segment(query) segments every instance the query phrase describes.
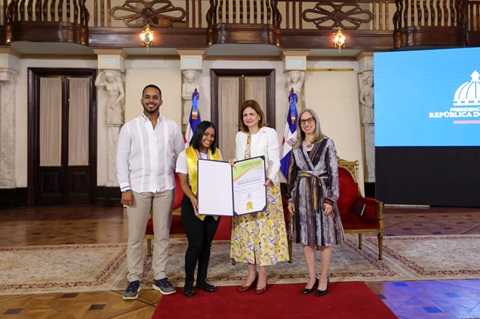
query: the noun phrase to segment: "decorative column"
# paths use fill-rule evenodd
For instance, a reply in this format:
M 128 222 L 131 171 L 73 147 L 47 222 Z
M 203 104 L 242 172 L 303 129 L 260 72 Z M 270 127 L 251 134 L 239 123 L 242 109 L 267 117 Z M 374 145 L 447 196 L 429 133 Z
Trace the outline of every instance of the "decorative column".
M 19 60 L 12 50 L 8 49 L 1 49 L 0 54 L 0 188 L 12 189 L 16 188 L 15 169 L 15 157 L 16 151 L 15 147 L 16 121 L 16 86 L 18 71 Z
M 375 154 L 374 131 L 374 86 L 373 63 L 373 56 L 370 54 L 364 54 L 359 61 L 359 71 L 358 75 L 360 92 L 359 96 L 360 110 L 360 116 L 363 128 L 365 165 L 364 170 L 364 179 L 366 183 L 375 183 Z
M 106 186 L 119 186 L 116 171 L 116 152 L 119 134 L 121 127 L 124 123 L 124 115 L 125 109 L 124 105 L 125 93 L 125 83 L 124 78 L 126 53 L 122 50 L 106 50 L 98 49 L 93 51 L 98 55 L 98 62 L 97 66 L 99 70 L 95 84 L 98 89 L 98 98 L 99 112 L 103 112 L 105 120 L 104 124 L 107 130 L 108 154 L 108 174 Z
M 285 96 L 290 106 L 289 96 L 293 93 L 297 94 L 296 95 L 297 100 L 296 104 L 298 111 L 302 110 L 305 107 L 304 102 L 304 94 L 303 90 L 305 71 L 307 68 L 306 58 L 310 51 L 282 51 L 285 71 Z
M 177 50 L 177 52 L 180 56 L 181 62 L 181 69 L 183 77 L 182 86 L 182 98 L 183 102 L 182 117 L 182 130 L 185 131 L 189 119 L 192 103 L 192 95 L 196 88 L 199 92 L 203 92 L 199 86 L 201 74 L 203 70 L 203 58 L 205 50 Z

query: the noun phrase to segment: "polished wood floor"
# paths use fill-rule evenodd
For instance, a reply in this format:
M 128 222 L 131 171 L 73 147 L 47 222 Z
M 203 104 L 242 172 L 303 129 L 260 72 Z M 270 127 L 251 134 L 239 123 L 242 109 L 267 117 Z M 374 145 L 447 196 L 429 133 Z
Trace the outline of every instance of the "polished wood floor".
M 0 247 L 18 246 L 111 243 L 127 242 L 127 226 L 126 215 L 121 207 L 40 207 L 0 210 Z M 137 301 L 124 301 L 122 297 L 123 291 L 92 292 L 69 294 L 44 294 L 0 296 L 0 318 L 33 318 L 37 319 L 82 318 L 151 318 L 155 308 L 161 297 L 157 291 L 147 290 L 141 293 Z M 480 280 L 474 280 L 399 282 L 368 282 L 368 286 L 392 309 L 399 318 L 419 319 L 424 318 L 448 318 L 469 319 L 480 318 Z M 444 234 L 480 234 L 480 209 L 444 208 L 415 209 L 409 208 L 392 208 L 386 207 L 384 215 L 386 236 Z

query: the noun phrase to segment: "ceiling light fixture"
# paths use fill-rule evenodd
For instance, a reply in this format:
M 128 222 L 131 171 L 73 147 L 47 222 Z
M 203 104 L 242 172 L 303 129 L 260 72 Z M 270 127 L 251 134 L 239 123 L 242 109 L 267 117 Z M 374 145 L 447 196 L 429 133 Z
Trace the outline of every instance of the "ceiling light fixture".
M 339 49 L 339 54 L 342 48 L 345 48 L 346 41 L 346 37 L 344 35 L 341 30 L 341 27 L 338 27 L 334 37 L 334 47 Z
M 147 48 L 154 43 L 154 38 L 153 33 L 150 28 L 149 24 L 148 23 L 145 27 L 144 31 L 140 34 L 142 45 L 145 45 Z

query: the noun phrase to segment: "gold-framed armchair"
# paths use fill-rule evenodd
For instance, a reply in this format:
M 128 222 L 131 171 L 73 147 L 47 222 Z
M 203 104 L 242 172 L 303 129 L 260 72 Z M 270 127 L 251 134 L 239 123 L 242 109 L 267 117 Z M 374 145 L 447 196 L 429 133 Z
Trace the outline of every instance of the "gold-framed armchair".
M 366 233 L 373 233 L 377 234 L 378 244 L 378 259 L 382 260 L 384 226 L 383 221 L 383 203 L 375 198 L 364 197 L 360 191 L 357 179 L 359 162 L 357 161 L 350 161 L 338 159 L 339 181 L 339 189 L 340 195 L 337 202 L 345 233 L 349 233 L 358 234 L 359 249 L 362 249 L 362 236 Z

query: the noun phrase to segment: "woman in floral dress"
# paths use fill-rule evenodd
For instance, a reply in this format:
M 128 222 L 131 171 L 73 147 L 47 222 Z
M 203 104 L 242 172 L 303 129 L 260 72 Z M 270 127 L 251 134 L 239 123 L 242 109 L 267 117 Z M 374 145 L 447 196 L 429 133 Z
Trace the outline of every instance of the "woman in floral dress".
M 265 293 L 267 286 L 267 267 L 288 259 L 288 246 L 285 223 L 279 185 L 280 154 L 278 136 L 274 129 L 267 127 L 264 114 L 256 100 L 247 100 L 242 105 L 240 112 L 240 130 L 236 136 L 235 159 L 239 160 L 264 155 L 266 166 L 267 210 L 233 217 L 232 222 L 231 257 L 237 262 L 247 263 L 248 275 L 244 285 L 239 287 L 239 291 L 244 292 L 256 287 L 256 294 Z

